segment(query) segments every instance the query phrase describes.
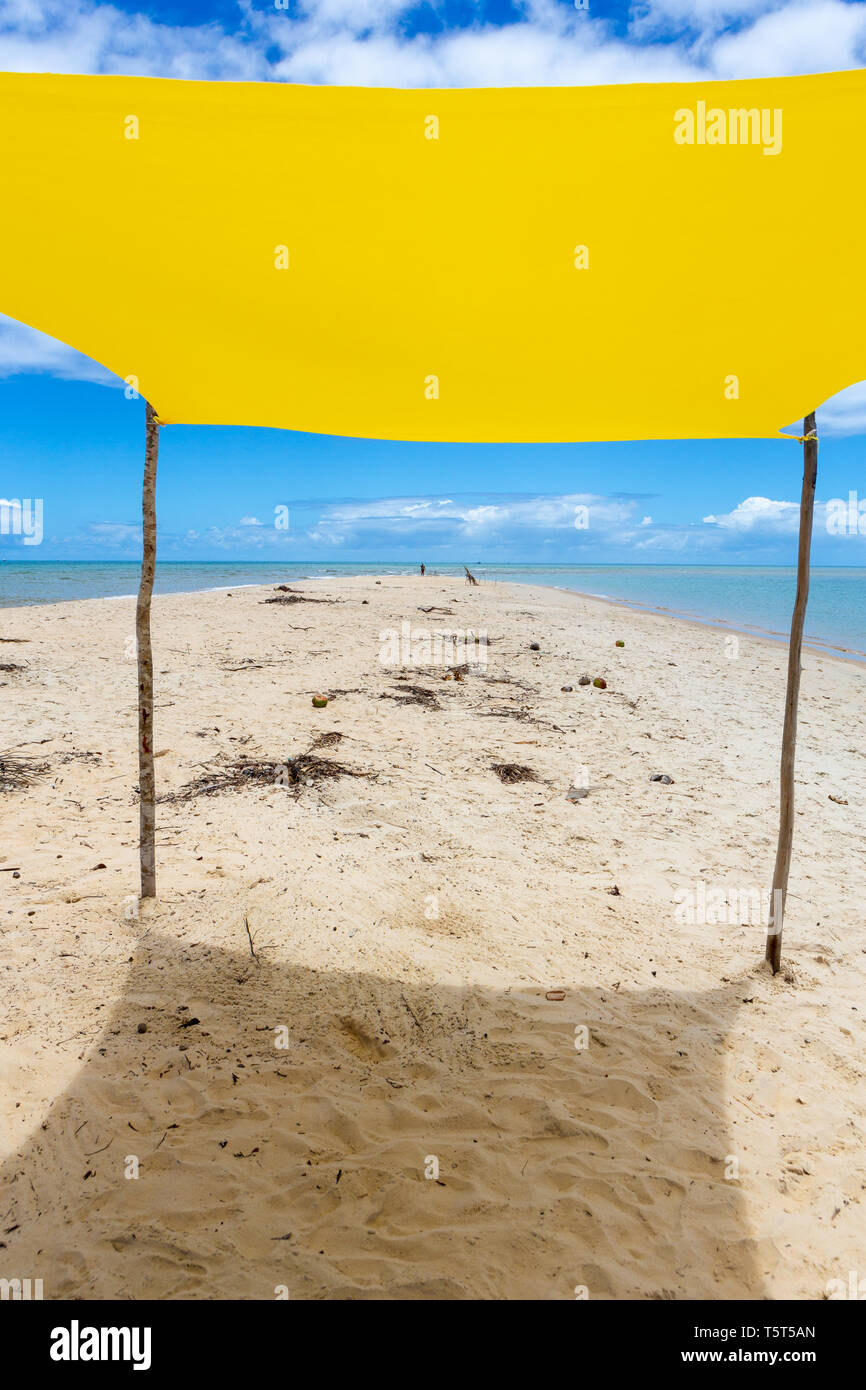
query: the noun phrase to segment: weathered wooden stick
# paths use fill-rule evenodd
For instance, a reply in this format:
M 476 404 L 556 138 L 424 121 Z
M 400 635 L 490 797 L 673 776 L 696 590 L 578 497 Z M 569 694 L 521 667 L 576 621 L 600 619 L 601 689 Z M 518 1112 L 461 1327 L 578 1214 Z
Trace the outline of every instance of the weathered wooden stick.
M 802 640 L 809 588 L 810 554 L 817 469 L 818 445 L 815 413 L 811 412 L 804 420 L 804 466 L 801 497 L 796 597 L 793 612 L 789 645 L 787 681 L 780 772 L 780 827 L 772 888 L 770 914 L 765 956 L 775 975 L 780 969 L 782 933 L 793 838 L 794 808 L 794 775 L 798 701 L 800 681 Z
M 139 701 L 138 722 L 138 741 L 140 812 L 140 873 L 142 898 L 156 897 L 155 830 L 155 779 L 153 749 L 153 668 L 150 625 L 150 614 L 156 559 L 156 521 L 155 496 L 159 435 L 159 427 L 153 407 L 146 402 L 145 460 L 142 496 L 142 523 L 143 541 L 141 575 L 136 608 L 136 634 Z

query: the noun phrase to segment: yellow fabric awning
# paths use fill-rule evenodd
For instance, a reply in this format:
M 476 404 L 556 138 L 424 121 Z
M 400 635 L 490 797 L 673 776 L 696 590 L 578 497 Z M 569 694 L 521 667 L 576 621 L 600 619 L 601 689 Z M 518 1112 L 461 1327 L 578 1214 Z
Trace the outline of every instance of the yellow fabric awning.
M 137 385 L 163 421 L 279 427 L 344 435 L 440 441 L 543 441 L 770 436 L 866 373 L 866 71 L 787 79 L 566 89 L 389 90 L 191 82 L 96 76 L 0 74 L 0 311 L 71 345 Z

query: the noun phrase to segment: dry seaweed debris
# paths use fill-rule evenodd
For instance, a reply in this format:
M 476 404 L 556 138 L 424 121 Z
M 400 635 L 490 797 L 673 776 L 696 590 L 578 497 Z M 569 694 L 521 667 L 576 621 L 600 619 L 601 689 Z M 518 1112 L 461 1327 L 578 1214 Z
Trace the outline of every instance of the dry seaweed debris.
M 49 765 L 46 761 L 34 760 L 13 751 L 1 751 L 0 756 L 0 792 L 8 792 L 21 790 L 33 784 L 38 778 L 49 770 Z
M 367 772 L 353 770 L 338 762 L 318 757 L 314 752 L 310 751 L 287 761 L 285 765 L 288 782 L 293 785 L 308 785 L 323 781 L 346 777 L 364 778 L 373 776 Z
M 424 687 L 409 683 L 394 687 L 397 693 L 383 692 L 379 697 L 390 699 L 402 705 L 418 705 L 430 709 L 440 709 L 441 707 L 435 693 Z
M 29 663 L 0 662 L 0 672 L 11 674 L 22 672 L 28 668 Z
M 547 728 L 561 732 L 560 727 L 552 722 L 534 714 L 526 706 L 504 706 L 485 711 L 479 711 L 479 717 L 492 717 L 506 719 L 512 719 L 519 722 L 529 724 L 539 728 Z
M 284 592 L 277 592 L 262 601 L 266 604 L 286 604 L 307 603 L 334 604 L 337 600 L 326 598 L 315 598 L 290 589 Z
M 270 760 L 254 759 L 235 759 L 230 764 L 209 766 L 203 774 L 174 792 L 167 792 L 157 797 L 158 803 L 173 803 L 187 801 L 200 796 L 216 794 L 257 784 L 274 784 L 281 764 Z
M 311 745 L 311 750 L 323 747 L 332 747 L 342 741 L 344 735 L 338 731 L 334 730 L 325 732 L 318 737 Z
M 269 759 L 241 758 L 206 768 L 203 774 L 174 792 L 169 792 L 157 798 L 160 803 L 184 802 L 198 797 L 225 793 L 257 785 L 277 785 L 289 788 L 316 785 L 326 781 L 344 777 L 373 777 L 371 773 L 353 770 L 338 762 L 318 757 L 311 751 L 281 761 Z
M 503 706 L 485 711 L 480 711 L 480 717 L 510 718 L 522 722 L 542 725 L 545 721 L 539 719 L 527 708 L 523 706 Z
M 536 782 L 540 780 L 535 771 L 526 766 L 512 763 L 492 764 L 490 769 L 495 772 L 503 784 L 512 784 L 531 781 Z
M 269 659 L 257 661 L 251 656 L 239 658 L 226 657 L 220 664 L 222 669 L 228 673 L 236 673 L 240 671 L 249 671 L 261 669 L 271 666 L 281 666 L 285 664 L 286 658 Z M 240 661 L 240 665 L 232 665 L 228 664 L 231 660 Z
M 526 691 L 531 692 L 535 695 L 537 692 L 536 687 L 524 680 L 512 676 L 508 674 L 502 675 L 492 675 L 486 672 L 477 672 L 478 679 L 491 684 L 505 684 L 512 685 Z M 488 639 L 488 646 L 490 641 L 495 639 Z
M 102 756 L 101 752 L 96 752 L 89 750 L 63 750 L 59 755 L 58 761 L 62 764 L 67 764 L 71 762 L 78 761 L 88 763 L 96 763 L 101 762 Z

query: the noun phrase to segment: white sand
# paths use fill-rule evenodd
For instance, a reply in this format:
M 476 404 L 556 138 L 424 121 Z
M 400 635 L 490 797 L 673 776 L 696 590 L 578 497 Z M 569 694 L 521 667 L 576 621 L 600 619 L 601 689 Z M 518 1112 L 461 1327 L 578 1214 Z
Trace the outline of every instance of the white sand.
M 281 1285 L 295 1298 L 572 1298 L 580 1285 L 593 1297 L 824 1298 L 828 1281 L 864 1268 L 866 927 L 864 923 L 864 668 L 821 655 L 804 657 L 795 847 L 781 976 L 765 972 L 761 922 L 688 923 L 676 906 L 683 891 L 766 889 L 773 866 L 785 648 L 744 636 L 733 660 L 726 633 L 538 588 L 425 577 L 320 581 L 296 587 L 339 603 L 263 606 L 269 588 L 161 597 L 154 600 L 159 790 L 176 790 L 221 756 L 293 757 L 330 729 L 345 737 L 322 755 L 375 775 L 294 790 L 265 785 L 158 807 L 159 898 L 135 918 L 129 896 L 137 892 L 136 687 L 130 599 L 0 611 L 0 635 L 28 641 L 0 646 L 0 660 L 29 661 L 26 673 L 0 676 L 0 745 L 46 759 L 50 770 L 29 790 L 0 796 L 2 820 L 1 872 L 0 1276 L 43 1278 L 45 1298 L 273 1298 Z M 434 623 L 418 607 L 452 606 L 444 624 L 490 633 L 488 676 L 444 683 L 438 670 L 408 677 L 435 692 L 439 710 L 382 698 L 402 685 L 379 659 L 381 629 Z M 490 769 L 498 761 L 529 765 L 541 781 L 504 786 Z M 575 805 L 565 798 L 581 764 L 592 791 Z M 346 690 L 319 712 L 310 703 L 316 690 Z M 608 691 L 577 686 L 582 672 L 607 678 Z

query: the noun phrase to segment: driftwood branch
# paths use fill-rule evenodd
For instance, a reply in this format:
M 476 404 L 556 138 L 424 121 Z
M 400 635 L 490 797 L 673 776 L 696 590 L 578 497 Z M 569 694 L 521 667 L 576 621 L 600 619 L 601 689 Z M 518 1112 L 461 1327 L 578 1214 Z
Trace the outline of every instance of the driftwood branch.
M 248 938 L 250 954 L 257 964 L 260 964 L 259 959 L 254 947 L 254 944 L 247 916 L 245 915 L 244 920 L 244 924 Z
M 782 932 L 792 851 L 794 816 L 794 777 L 798 698 L 800 685 L 802 640 L 809 588 L 810 554 L 817 469 L 818 446 L 815 413 L 811 412 L 804 420 L 804 465 L 800 509 L 800 521 L 796 594 L 790 634 L 780 773 L 780 826 L 771 897 L 771 905 L 765 956 L 775 975 L 780 969 Z
M 139 706 L 138 728 L 141 898 L 156 896 L 155 835 L 155 778 L 153 750 L 153 666 L 151 642 L 150 617 L 156 558 L 156 521 L 155 496 L 159 433 L 159 427 L 153 407 L 146 402 L 145 458 L 142 497 L 142 523 L 143 541 L 141 574 L 136 610 L 136 630 Z

